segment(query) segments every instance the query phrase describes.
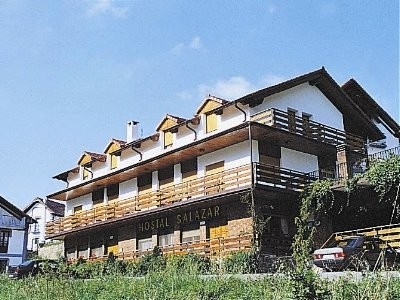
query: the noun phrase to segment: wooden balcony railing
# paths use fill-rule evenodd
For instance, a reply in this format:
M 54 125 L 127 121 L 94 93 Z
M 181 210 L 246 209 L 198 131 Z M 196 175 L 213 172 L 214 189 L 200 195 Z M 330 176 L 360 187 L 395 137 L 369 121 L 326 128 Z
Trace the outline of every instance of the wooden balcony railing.
M 228 170 L 218 173 L 168 187 L 161 190 L 114 202 L 106 205 L 103 205 L 87 210 L 82 211 L 46 224 L 46 235 L 49 236 L 68 232 L 68 231 L 96 223 L 119 218 L 142 211 L 169 205 L 173 203 L 208 195 L 213 195 L 233 189 L 252 185 L 252 172 L 254 172 L 254 183 L 262 186 L 297 191 L 301 191 L 305 185 L 315 178 L 311 178 L 308 174 L 278 167 L 256 163 L 254 163 L 252 169 L 250 164 Z
M 352 177 L 357 174 L 361 174 L 365 173 L 368 169 L 371 163 L 378 161 L 386 160 L 393 156 L 400 156 L 400 147 L 396 147 L 378 152 L 356 161 L 348 163 L 347 162 L 338 164 L 329 170 L 325 169 L 322 169 L 308 173 L 311 180 L 322 179 L 329 179 L 341 182 Z
M 336 146 L 344 144 L 348 145 L 351 150 L 364 153 L 364 142 L 362 138 L 357 136 L 335 128 L 297 116 L 292 117 L 286 112 L 272 108 L 251 116 L 251 121 L 257 122 L 263 124 L 300 135 L 322 142 Z
M 244 235 L 234 236 L 222 238 L 208 239 L 203 241 L 199 241 L 191 243 L 182 243 L 170 246 L 160 247 L 163 255 L 174 255 L 195 254 L 207 257 L 220 257 L 241 251 L 248 251 L 252 248 L 253 235 L 249 234 Z M 134 260 L 148 254 L 152 253 L 153 249 L 148 249 L 146 250 L 139 250 L 127 252 L 123 252 L 115 253 L 116 258 L 120 260 Z M 101 261 L 107 259 L 108 253 L 102 256 L 86 257 L 82 258 L 91 261 Z M 74 259 L 69 259 L 70 263 L 74 261 Z
M 155 208 L 168 205 L 172 203 L 203 196 L 216 194 L 245 186 L 251 185 L 251 165 L 246 165 L 235 168 L 218 173 L 175 185 L 131 198 L 117 201 L 110 204 L 100 206 L 87 210 L 82 211 L 46 224 L 46 235 L 50 236 L 57 233 L 65 232 L 94 223 L 122 217 L 136 212 Z
M 304 189 L 304 186 L 312 181 L 317 179 L 309 176 L 309 174 L 296 171 L 275 166 L 256 163 L 258 164 L 254 164 L 255 183 L 260 185 L 267 186 L 284 189 L 296 191 L 300 191 Z

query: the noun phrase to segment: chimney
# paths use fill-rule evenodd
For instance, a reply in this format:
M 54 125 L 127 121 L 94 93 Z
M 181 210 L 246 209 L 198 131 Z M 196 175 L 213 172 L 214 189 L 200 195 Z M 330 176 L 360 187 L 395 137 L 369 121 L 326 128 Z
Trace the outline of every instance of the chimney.
M 134 141 L 138 139 L 139 139 L 139 122 L 135 121 L 129 121 L 127 124 L 127 143 Z

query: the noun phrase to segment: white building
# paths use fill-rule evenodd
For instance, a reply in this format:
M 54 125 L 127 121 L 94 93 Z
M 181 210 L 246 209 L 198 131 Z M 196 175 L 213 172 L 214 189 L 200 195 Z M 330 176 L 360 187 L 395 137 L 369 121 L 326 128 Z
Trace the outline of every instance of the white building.
M 37 252 L 40 245 L 45 243 L 45 227 L 47 222 L 54 221 L 64 216 L 64 212 L 65 208 L 64 204 L 53 201 L 49 199 L 44 200 L 38 197 L 37 197 L 23 210 L 25 214 L 29 215 L 35 222 L 29 226 L 27 246 L 27 250 L 30 252 Z
M 187 119 L 168 114 L 161 119 L 153 135 L 139 138 L 138 122 L 128 122 L 126 142 L 114 139 L 109 142 L 102 153 L 84 152 L 74 167 L 55 176 L 66 183 L 66 187 L 47 196 L 66 203 L 65 218 L 47 224 L 47 238 L 64 240 L 66 257 L 71 259 L 97 257 L 113 253 L 125 258 L 134 257 L 155 246 L 161 247 L 164 252 L 177 253 L 192 251 L 208 255 L 241 249 L 256 243 L 261 252 L 273 254 L 288 254 L 295 229 L 294 219 L 298 213 L 298 197 L 305 184 L 322 177 L 350 177 L 354 162 L 367 157 L 366 143 L 400 138 L 400 126 L 388 116 L 381 113 L 370 115 L 367 108 L 373 103 L 367 93 L 357 100 L 356 88 L 351 83 L 341 88 L 323 68 L 230 101 L 209 95 L 200 105 L 192 117 Z M 254 226 L 255 219 L 268 219 L 268 225 L 260 233 Z M 254 210 L 249 210 L 249 203 L 253 204 Z
M 9 266 L 15 266 L 22 263 L 26 259 L 27 251 L 27 242 L 29 223 L 35 222 L 31 218 L 19 209 L 2 197 L 0 195 L 0 272 L 3 272 L 7 270 Z

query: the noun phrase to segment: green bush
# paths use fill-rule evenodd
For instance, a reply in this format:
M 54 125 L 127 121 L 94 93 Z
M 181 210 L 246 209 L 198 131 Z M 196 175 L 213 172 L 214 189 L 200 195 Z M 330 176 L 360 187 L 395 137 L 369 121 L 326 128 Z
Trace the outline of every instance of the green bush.
M 209 258 L 205 257 L 195 254 L 189 254 L 191 253 L 179 256 L 169 256 L 167 259 L 167 268 L 170 270 L 174 270 L 178 273 L 183 274 L 207 274 L 211 272 L 211 262 Z
M 237 252 L 225 258 L 222 261 L 222 268 L 225 273 L 229 273 L 234 274 L 238 273 L 241 274 L 256 273 L 258 269 L 258 265 L 256 256 L 251 252 Z

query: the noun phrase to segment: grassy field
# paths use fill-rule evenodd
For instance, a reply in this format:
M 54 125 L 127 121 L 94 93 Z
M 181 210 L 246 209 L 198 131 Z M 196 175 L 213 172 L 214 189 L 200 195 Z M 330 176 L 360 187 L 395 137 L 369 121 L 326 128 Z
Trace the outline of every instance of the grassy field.
M 256 280 L 245 280 L 231 277 L 217 276 L 209 278 L 194 274 L 179 274 L 175 272 L 164 271 L 150 273 L 142 277 L 104 276 L 92 279 L 72 279 L 44 276 L 19 280 L 12 280 L 4 276 L 0 278 L 0 299 L 25 299 L 29 300 L 58 299 L 69 300 L 114 299 L 204 299 L 300 299 L 296 293 L 295 281 L 286 275 L 279 276 L 275 275 Z M 400 279 L 387 279 L 371 275 L 357 282 L 347 280 L 321 281 L 317 284 L 321 291 L 320 299 L 374 299 L 378 300 L 391 299 L 400 299 Z

